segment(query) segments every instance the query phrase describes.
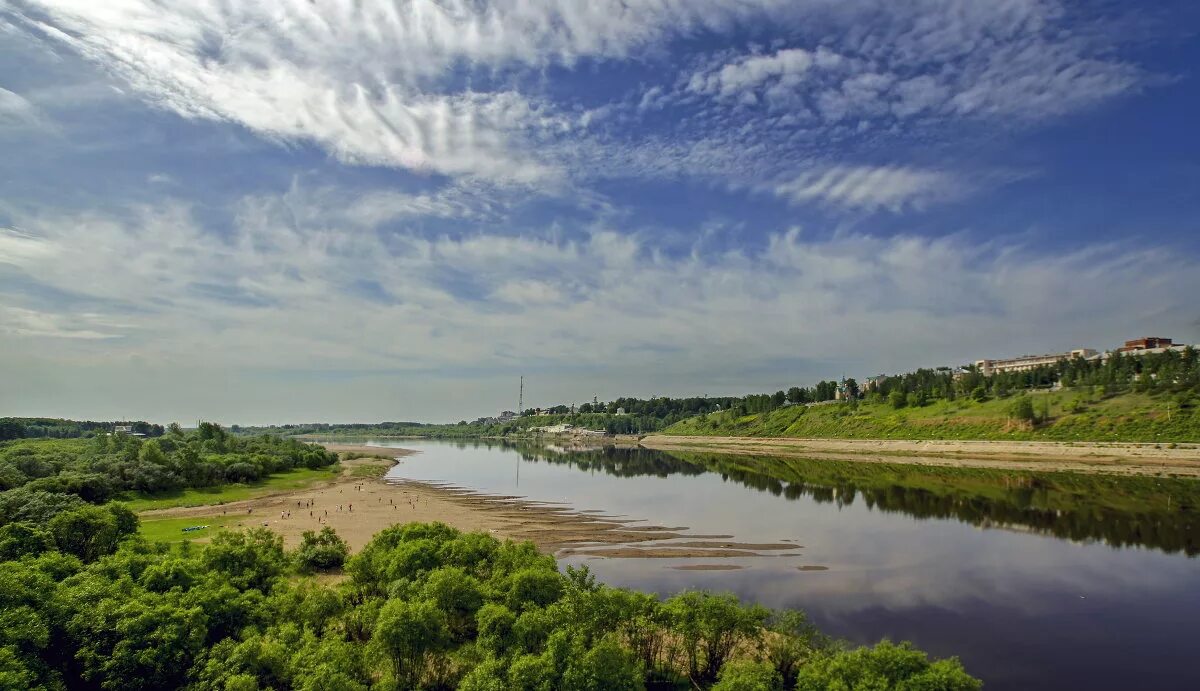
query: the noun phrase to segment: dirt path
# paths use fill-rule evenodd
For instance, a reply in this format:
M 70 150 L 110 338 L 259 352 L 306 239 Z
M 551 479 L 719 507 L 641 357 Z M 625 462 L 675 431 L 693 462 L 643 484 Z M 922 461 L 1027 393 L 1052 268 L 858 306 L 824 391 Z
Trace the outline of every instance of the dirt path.
M 797 456 L 805 458 L 865 462 L 908 463 L 923 465 L 1041 471 L 1066 471 L 1121 475 L 1169 475 L 1200 478 L 1200 444 L 1170 445 L 1074 442 L 857 440 L 719 437 L 651 435 L 642 439 L 641 445 L 653 449 L 755 455 Z
M 664 558 L 671 557 L 745 557 L 798 549 L 794 544 L 745 544 L 728 541 L 730 536 L 684 534 L 685 528 L 635 525 L 595 513 L 579 513 L 558 505 L 526 501 L 519 498 L 485 495 L 452 486 L 354 476 L 358 467 L 395 463 L 394 459 L 413 453 L 409 450 L 326 444 L 326 448 L 347 455 L 372 453 L 380 456 L 342 460 L 345 470 L 339 479 L 323 486 L 213 506 L 183 507 L 142 512 L 142 518 L 192 517 L 197 518 L 244 515 L 244 520 L 228 527 L 266 527 L 282 535 L 289 548 L 299 544 L 302 533 L 329 525 L 357 551 L 382 529 L 398 523 L 439 521 L 463 531 L 481 531 L 503 538 L 532 541 L 544 552 L 565 556 L 570 554 L 608 557 Z

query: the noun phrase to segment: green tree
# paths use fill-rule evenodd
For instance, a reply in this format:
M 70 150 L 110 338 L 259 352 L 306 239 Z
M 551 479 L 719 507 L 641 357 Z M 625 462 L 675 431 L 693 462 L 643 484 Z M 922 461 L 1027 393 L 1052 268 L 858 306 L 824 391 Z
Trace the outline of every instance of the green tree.
M 136 530 L 136 517 L 130 522 L 127 508 L 121 505 L 113 505 L 109 508 L 86 505 L 57 514 L 49 523 L 48 528 L 59 550 L 77 557 L 85 562 L 93 561 L 104 555 L 113 553 L 121 539 Z
M 759 637 L 769 612 L 760 606 L 742 606 L 733 595 L 698 592 L 685 592 L 671 598 L 664 603 L 664 610 L 668 616 L 672 631 L 682 649 L 682 657 L 687 660 L 689 676 L 697 683 L 707 683 L 715 680 L 719 671 L 735 648 L 741 643 Z
M 345 541 L 329 526 L 324 526 L 319 533 L 308 531 L 303 531 L 301 544 L 296 553 L 298 563 L 302 570 L 307 572 L 318 571 L 326 571 L 339 568 L 343 565 L 349 554 L 349 548 Z
M 52 535 L 31 523 L 20 522 L 6 525 L 0 527 L 0 562 L 17 560 L 27 556 L 36 556 L 55 548 Z
M 246 531 L 220 531 L 205 548 L 202 554 L 202 560 L 206 567 L 226 577 L 229 583 L 240 590 L 255 589 L 265 592 L 269 591 L 273 580 L 284 572 L 286 564 L 282 538 L 266 528 L 257 528 Z
M 410 602 L 399 600 L 390 600 L 383 606 L 374 629 L 371 644 L 389 662 L 393 676 L 405 689 L 416 687 L 423 675 L 433 655 L 444 650 L 450 642 L 450 634 L 446 615 L 431 601 Z
M 772 614 L 767 627 L 768 635 L 765 641 L 766 656 L 780 676 L 783 688 L 790 689 L 794 687 L 801 665 L 815 652 L 827 648 L 830 642 L 817 631 L 816 627 L 811 624 L 803 612 L 789 610 Z
M 908 403 L 907 398 L 904 392 L 898 389 L 890 392 L 888 396 L 888 401 L 893 409 L 899 409 L 905 407 Z
M 727 663 L 721 668 L 717 683 L 712 687 L 712 691 L 774 691 L 785 688 L 781 676 L 774 666 L 768 663 L 749 660 L 735 660 Z
M 876 691 L 920 689 L 930 691 L 976 691 L 982 688 L 982 683 L 965 672 L 956 657 L 930 662 L 927 656 L 906 643 L 895 645 L 885 641 L 872 648 L 865 648 L 818 657 L 804 666 L 801 670 L 796 687 L 797 691 L 825 691 L 829 689 L 865 690 Z

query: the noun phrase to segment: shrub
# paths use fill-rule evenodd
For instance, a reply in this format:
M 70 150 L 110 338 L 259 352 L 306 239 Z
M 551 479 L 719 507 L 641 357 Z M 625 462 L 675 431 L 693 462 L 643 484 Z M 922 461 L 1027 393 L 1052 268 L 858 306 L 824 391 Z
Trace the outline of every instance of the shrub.
M 1018 420 L 1026 422 L 1033 422 L 1036 416 L 1032 400 L 1028 395 L 1023 395 L 1013 400 L 1010 406 L 1010 414 Z
M 825 691 L 832 688 L 843 689 L 925 689 L 941 691 L 976 691 L 982 688 L 981 682 L 966 673 L 956 658 L 943 659 L 931 663 L 925 654 L 906 643 L 895 645 L 885 641 L 872 648 L 865 648 L 824 656 L 811 661 L 800 670 L 796 691 Z
M 737 660 L 728 663 L 722 667 L 716 684 L 712 687 L 711 691 L 772 691 L 783 688 L 781 676 L 771 664 L 749 660 Z
M 349 555 L 349 549 L 345 541 L 329 526 L 324 526 L 320 532 L 306 531 L 302 534 L 302 541 L 297 553 L 297 560 L 302 570 L 307 572 L 318 571 L 325 571 L 341 568 Z

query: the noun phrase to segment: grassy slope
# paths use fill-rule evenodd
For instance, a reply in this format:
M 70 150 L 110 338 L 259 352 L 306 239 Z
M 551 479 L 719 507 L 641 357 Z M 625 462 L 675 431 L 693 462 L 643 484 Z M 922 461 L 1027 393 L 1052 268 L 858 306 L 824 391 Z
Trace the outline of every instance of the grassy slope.
M 1087 403 L 1081 412 L 1069 412 L 1073 405 L 1084 394 L 1064 391 L 1034 395 L 1035 408 L 1049 404 L 1050 421 L 1035 428 L 1014 424 L 1009 415 L 1012 399 L 991 400 L 980 403 L 969 401 L 939 401 L 923 407 L 895 409 L 886 404 L 860 404 L 856 410 L 845 404 L 787 407 L 764 414 L 735 417 L 729 412 L 684 420 L 664 430 L 663 434 L 717 436 L 904 439 L 987 439 L 1085 441 L 1200 442 L 1200 407 L 1181 411 L 1172 405 L 1168 420 L 1169 398 L 1132 393 Z

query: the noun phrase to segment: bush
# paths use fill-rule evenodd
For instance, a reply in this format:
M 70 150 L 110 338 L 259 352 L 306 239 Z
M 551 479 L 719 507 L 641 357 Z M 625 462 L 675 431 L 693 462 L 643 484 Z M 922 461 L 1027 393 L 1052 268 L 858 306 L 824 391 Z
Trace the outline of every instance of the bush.
M 297 560 L 300 567 L 304 572 L 325 571 L 341 568 L 349 555 L 349 548 L 345 541 L 329 526 L 324 526 L 319 534 L 312 531 L 305 531 L 302 535 L 302 541 L 297 553 Z
M 931 691 L 976 691 L 982 688 L 982 683 L 966 673 L 956 658 L 943 659 L 931 663 L 925 654 L 906 643 L 895 645 L 885 641 L 872 648 L 865 648 L 829 655 L 815 659 L 802 668 L 796 686 L 796 691 L 825 691 L 829 689 L 927 689 Z
M 31 523 L 11 523 L 0 528 L 0 562 L 18 560 L 26 556 L 37 556 L 54 548 L 54 541 L 50 534 Z
M 737 660 L 728 663 L 722 667 L 716 684 L 712 687 L 711 691 L 773 691 L 783 688 L 782 677 L 771 664 L 749 660 Z
M 1018 420 L 1026 422 L 1033 422 L 1036 418 L 1036 416 L 1032 400 L 1028 395 L 1023 395 L 1013 400 L 1010 406 L 1010 414 Z

